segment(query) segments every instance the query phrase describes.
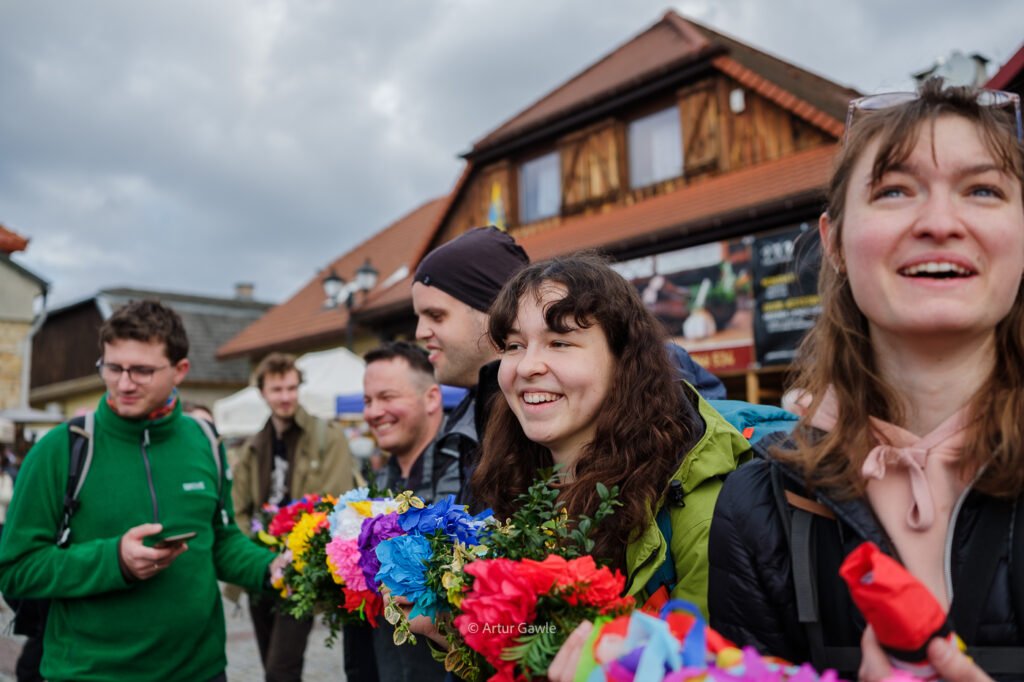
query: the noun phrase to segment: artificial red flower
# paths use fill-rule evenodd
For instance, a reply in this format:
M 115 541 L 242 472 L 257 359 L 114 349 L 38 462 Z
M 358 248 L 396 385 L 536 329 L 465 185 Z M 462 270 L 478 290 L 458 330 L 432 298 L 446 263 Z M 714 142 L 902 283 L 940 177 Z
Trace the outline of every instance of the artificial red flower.
M 274 516 L 269 525 L 268 532 L 272 535 L 278 537 L 290 532 L 293 528 L 297 519 L 301 514 L 312 513 L 316 504 L 319 502 L 320 498 L 316 495 L 307 495 L 301 499 L 292 503 L 283 508 Z
M 520 574 L 522 567 L 520 562 L 499 558 L 488 560 L 477 560 L 466 565 L 465 571 L 475 577 L 473 587 L 466 595 L 461 605 L 462 613 L 456 617 L 454 623 L 468 646 L 482 655 L 498 672 L 491 680 L 513 680 L 515 664 L 501 659 L 504 649 L 512 645 L 521 634 L 522 626 L 533 622 L 536 616 L 537 593 L 532 583 Z
M 606 567 L 598 567 L 592 556 L 585 556 L 569 560 L 557 555 L 550 555 L 541 562 L 526 559 L 521 562 L 522 575 L 532 582 L 539 594 L 547 594 L 553 590 L 571 606 L 585 605 L 602 608 L 602 613 L 611 613 L 632 605 L 634 600 L 630 597 L 620 597 L 625 587 L 625 579 L 620 572 L 612 571 Z
M 338 607 L 352 613 L 358 612 L 360 608 L 364 608 L 364 617 L 373 628 L 377 627 L 378 616 L 383 612 L 383 602 L 380 594 L 374 591 L 366 590 L 353 590 L 346 588 L 341 588 L 344 595 L 344 602 Z

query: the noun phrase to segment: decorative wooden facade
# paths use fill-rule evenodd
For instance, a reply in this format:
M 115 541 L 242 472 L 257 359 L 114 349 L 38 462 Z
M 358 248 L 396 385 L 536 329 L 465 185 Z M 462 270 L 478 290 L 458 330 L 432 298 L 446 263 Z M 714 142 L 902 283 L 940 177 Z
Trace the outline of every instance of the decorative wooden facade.
M 478 225 L 494 224 L 512 233 L 534 260 L 587 248 L 600 250 L 621 263 L 675 253 L 685 248 L 718 243 L 726 254 L 736 239 L 752 240 L 756 234 L 798 228 L 816 219 L 849 100 L 860 94 L 669 11 L 654 24 L 476 141 L 465 156 L 466 166 L 451 194 L 439 203 L 425 235 L 401 255 L 409 267 L 406 279 L 375 288 L 351 313 L 353 321 L 385 338 L 413 335 L 410 287 L 415 265 L 431 249 Z M 309 282 L 309 303 L 297 296 L 221 349 L 222 357 L 266 348 L 273 335 L 268 318 L 296 320 L 287 337 L 296 346 L 322 337 L 321 312 L 315 307 L 319 281 Z M 732 394 L 758 400 L 762 377 L 775 382 L 779 370 L 759 371 L 754 362 L 746 370 L 727 371 Z M 339 260 L 391 258 L 392 254 L 373 251 L 374 243 L 396 229 L 392 226 Z M 737 353 L 707 353 L 707 357 L 753 358 L 752 346 Z M 726 269 L 701 266 L 709 276 Z M 748 308 L 736 318 L 752 317 Z
M 626 145 L 628 124 L 642 114 L 651 112 L 651 104 L 643 103 L 577 131 L 571 131 L 542 147 L 559 151 L 561 174 L 561 215 L 526 224 L 518 216 L 519 181 L 515 169 L 521 161 L 537 154 L 538 147 L 531 148 L 527 154 L 500 159 L 480 167 L 462 190 L 442 228 L 441 243 L 475 226 L 492 223 L 492 207 L 498 195 L 504 204 L 505 226 L 516 237 L 559 226 L 562 217 L 600 213 L 619 205 L 629 205 L 700 182 L 712 176 L 731 172 L 815 147 L 834 145 L 835 138 L 755 92 L 749 92 L 728 76 L 716 75 L 679 89 L 672 99 L 658 107 L 677 106 L 679 114 L 684 165 L 682 175 L 632 190 L 629 185 L 630 170 Z M 730 92 L 742 92 L 744 110 L 735 113 L 730 106 Z

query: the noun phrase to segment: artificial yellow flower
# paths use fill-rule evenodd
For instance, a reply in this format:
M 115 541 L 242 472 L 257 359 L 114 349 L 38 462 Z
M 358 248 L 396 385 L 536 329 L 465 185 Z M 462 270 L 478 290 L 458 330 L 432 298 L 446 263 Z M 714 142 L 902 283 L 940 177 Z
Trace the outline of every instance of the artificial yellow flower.
M 292 564 L 297 572 L 303 573 L 306 563 L 303 556 L 311 539 L 318 529 L 327 525 L 326 514 L 322 512 L 313 512 L 301 516 L 287 537 L 287 545 L 293 556 Z

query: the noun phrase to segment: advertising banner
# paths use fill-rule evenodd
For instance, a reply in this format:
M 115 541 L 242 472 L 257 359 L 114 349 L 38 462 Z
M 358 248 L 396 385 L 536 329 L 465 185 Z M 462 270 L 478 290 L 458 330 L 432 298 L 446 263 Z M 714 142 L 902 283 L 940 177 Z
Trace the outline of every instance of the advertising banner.
M 807 222 L 798 226 L 756 237 L 753 247 L 753 286 L 756 303 L 753 321 L 757 363 L 762 366 L 790 363 L 795 357 L 797 348 L 806 331 L 811 328 L 821 311 L 820 300 L 817 290 L 817 278 L 820 265 L 820 244 L 816 229 Z
M 711 243 L 618 263 L 612 266 L 636 286 L 645 304 L 663 324 L 672 340 L 684 347 L 697 362 L 715 373 L 743 371 L 754 365 L 753 299 L 752 236 L 738 239 Z

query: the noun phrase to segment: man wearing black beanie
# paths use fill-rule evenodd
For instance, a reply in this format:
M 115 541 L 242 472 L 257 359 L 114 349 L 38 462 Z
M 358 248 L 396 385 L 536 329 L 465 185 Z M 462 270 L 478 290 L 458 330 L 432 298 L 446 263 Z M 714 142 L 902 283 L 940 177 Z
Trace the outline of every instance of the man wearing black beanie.
M 460 502 L 471 503 L 471 494 L 465 485 L 476 464 L 476 457 L 490 399 L 498 390 L 497 377 L 498 353 L 487 335 L 488 311 L 504 284 L 530 262 L 526 253 L 508 234 L 494 227 L 477 227 L 434 249 L 418 265 L 412 287 L 413 306 L 418 317 L 416 337 L 426 347 L 438 382 L 467 388 L 470 392 L 447 418 L 438 441 L 438 452 L 459 460 L 461 491 Z M 680 378 L 689 382 L 707 400 L 725 399 L 725 388 L 719 379 L 693 361 L 684 349 L 669 342 L 667 348 Z
M 498 353 L 487 337 L 488 310 L 504 284 L 517 272 L 530 263 L 527 254 L 508 234 L 494 227 L 479 227 L 471 230 L 431 251 L 417 267 L 412 288 L 413 305 L 418 318 L 416 337 L 427 349 L 439 383 L 468 388 L 469 392 L 447 418 L 438 440 L 438 452 L 458 459 L 462 481 L 462 501 L 468 501 L 465 483 L 474 465 L 484 419 L 483 411 L 490 397 L 497 391 L 496 368 Z

